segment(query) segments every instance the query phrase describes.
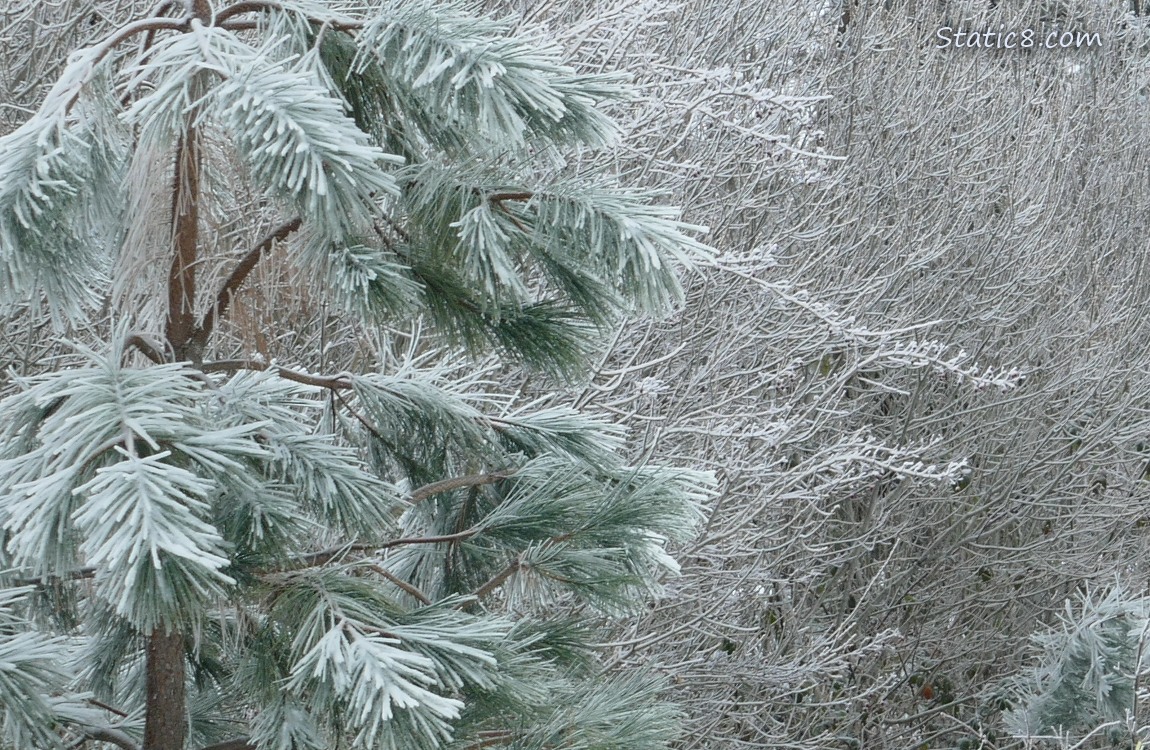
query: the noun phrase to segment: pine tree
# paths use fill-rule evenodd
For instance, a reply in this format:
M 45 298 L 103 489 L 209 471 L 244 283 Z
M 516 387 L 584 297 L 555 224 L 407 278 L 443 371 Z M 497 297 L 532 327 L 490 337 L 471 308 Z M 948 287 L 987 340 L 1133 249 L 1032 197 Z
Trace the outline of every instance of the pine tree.
M 1018 737 L 1079 739 L 1078 747 L 1085 746 L 1085 738 L 1097 734 L 1111 746 L 1132 745 L 1132 729 L 1137 730 L 1139 747 L 1145 736 L 1146 728 L 1138 724 L 1139 709 L 1146 696 L 1138 687 L 1146 674 L 1146 638 L 1150 628 L 1150 603 L 1144 598 L 1130 596 L 1117 585 L 1102 597 L 1086 591 L 1079 594 L 1075 603 L 1067 600 L 1058 624 L 1035 633 L 1031 639 L 1038 663 L 1020 675 L 1013 686 L 1013 707 L 1004 715 L 1008 728 Z
M 676 569 L 665 545 L 693 534 L 710 478 L 697 471 L 627 464 L 622 430 L 547 398 L 526 403 L 505 391 L 492 359 L 560 377 L 578 374 L 599 335 L 629 311 L 661 311 L 682 297 L 673 267 L 707 254 L 672 210 L 610 181 L 595 156 L 618 136 L 601 103 L 629 96 L 624 78 L 576 72 L 548 40 L 458 5 L 420 0 L 366 5 L 260 0 L 219 7 L 197 0 L 184 7 L 171 1 L 74 55 L 34 116 L 0 141 L 0 306 L 41 305 L 74 351 L 39 375 L 17 378 L 0 408 L 0 746 L 19 748 L 105 743 L 132 750 L 360 748 L 655 748 L 673 736 L 676 717 L 649 676 L 601 674 L 592 647 L 601 618 L 641 607 Z M 234 320 L 240 297 L 259 280 L 336 313 L 364 342 L 372 361 L 283 346 L 266 357 L 250 336 L 309 342 L 287 314 L 254 331 Z

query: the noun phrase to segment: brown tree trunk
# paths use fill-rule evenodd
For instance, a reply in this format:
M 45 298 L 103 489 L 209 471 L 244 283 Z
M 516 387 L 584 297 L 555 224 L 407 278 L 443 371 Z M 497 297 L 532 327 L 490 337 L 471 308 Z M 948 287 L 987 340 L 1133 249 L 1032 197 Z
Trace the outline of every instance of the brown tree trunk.
M 168 344 L 177 361 L 190 358 L 198 362 L 200 357 L 188 347 L 194 330 L 194 308 L 196 292 L 196 266 L 199 239 L 198 228 L 199 173 L 201 158 L 197 132 L 190 123 L 177 145 L 172 194 L 172 260 L 168 280 L 168 311 L 165 331 Z M 146 700 L 143 750 L 183 750 L 187 735 L 186 670 L 183 635 L 174 627 L 159 625 L 149 635 L 146 659 Z
M 193 360 L 198 359 L 187 349 L 195 325 L 194 310 L 196 291 L 196 263 L 198 251 L 198 211 L 200 158 L 198 136 L 194 128 L 189 127 L 178 143 L 174 177 L 172 209 L 173 233 L 173 254 L 168 281 L 168 307 L 166 335 L 177 360 L 186 359 L 190 353 Z
M 146 685 L 147 691 L 143 750 L 184 750 L 187 730 L 184 643 L 183 635 L 174 631 L 168 632 L 158 626 L 150 636 L 147 649 L 146 670 Z

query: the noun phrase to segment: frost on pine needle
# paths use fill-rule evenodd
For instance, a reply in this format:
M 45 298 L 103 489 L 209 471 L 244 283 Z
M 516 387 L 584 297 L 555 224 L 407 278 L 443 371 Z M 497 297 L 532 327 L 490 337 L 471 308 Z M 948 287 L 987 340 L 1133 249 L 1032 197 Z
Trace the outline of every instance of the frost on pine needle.
M 76 346 L 0 380 L 0 747 L 111 743 L 127 750 L 195 747 L 324 748 L 551 747 L 557 737 L 588 747 L 658 750 L 674 739 L 679 713 L 660 701 L 660 680 L 604 670 L 593 633 L 659 596 L 680 567 L 671 554 L 700 528 L 713 474 L 631 459 L 625 428 L 573 405 L 565 386 L 580 381 L 600 340 L 632 310 L 662 314 L 684 297 L 677 271 L 708 262 L 713 251 L 692 236 L 703 232 L 645 190 L 630 188 L 606 163 L 620 129 L 601 105 L 633 96 L 622 75 L 584 71 L 549 36 L 453 3 L 166 3 L 148 10 L 126 3 L 91 10 L 97 41 L 78 52 L 26 121 L 0 135 L 0 311 L 16 320 L 42 307 Z M 512 387 L 512 377 L 539 378 L 545 390 Z

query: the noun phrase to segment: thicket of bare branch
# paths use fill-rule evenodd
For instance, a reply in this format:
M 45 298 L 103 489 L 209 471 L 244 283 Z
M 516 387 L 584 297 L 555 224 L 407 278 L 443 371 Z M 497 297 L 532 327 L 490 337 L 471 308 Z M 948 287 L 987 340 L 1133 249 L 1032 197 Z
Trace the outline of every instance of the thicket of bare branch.
M 581 400 L 629 422 L 652 455 L 717 470 L 725 483 L 705 536 L 684 553 L 678 593 L 618 638 L 616 659 L 654 664 L 671 675 L 692 723 L 682 747 L 908 748 L 1020 746 L 1004 734 L 1000 712 L 1012 703 L 1011 681 L 1035 656 L 1027 647 L 1030 633 L 1054 620 L 1068 595 L 1121 582 L 1135 595 L 1147 590 L 1150 358 L 1145 255 L 1148 185 L 1146 97 L 1147 26 L 1121 5 L 1013 3 L 990 13 L 984 3 L 895 3 L 576 3 L 549 6 L 555 25 L 579 23 L 567 39 L 588 64 L 631 69 L 644 84 L 621 166 L 634 181 L 666 187 L 689 221 L 709 225 L 723 266 L 694 281 L 687 310 L 673 319 L 626 330 Z M 934 32 L 965 19 L 969 28 L 1021 28 L 1057 23 L 1100 34 L 1104 50 L 938 50 Z M 1146 723 L 1139 703 L 1130 722 Z

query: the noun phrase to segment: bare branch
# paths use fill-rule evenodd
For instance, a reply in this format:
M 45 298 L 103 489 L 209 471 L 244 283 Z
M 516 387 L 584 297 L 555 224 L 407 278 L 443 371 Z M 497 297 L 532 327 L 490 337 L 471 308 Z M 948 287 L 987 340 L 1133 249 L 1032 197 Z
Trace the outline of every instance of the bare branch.
M 162 18 L 151 18 L 140 20 L 127 24 L 100 44 L 98 53 L 92 64 L 100 62 L 104 57 L 123 41 L 139 33 L 153 34 L 157 31 L 166 30 L 185 31 L 189 28 L 186 20 L 178 20 Z
M 361 552 L 375 550 L 384 550 L 407 545 L 447 543 L 465 540 L 479 533 L 482 529 L 473 527 L 464 531 L 452 534 L 436 536 L 402 538 L 380 543 L 347 544 L 310 553 L 295 555 L 291 558 L 293 562 L 297 562 L 309 567 L 324 565 L 334 559 L 341 558 L 350 552 Z
M 105 742 L 117 745 L 124 750 L 140 750 L 140 746 L 127 734 L 121 730 L 111 727 L 82 727 L 81 731 L 87 738 L 101 742 Z
M 374 425 L 349 403 L 338 390 L 333 389 L 332 392 L 335 397 L 346 410 L 358 421 L 365 427 L 371 435 L 382 442 L 387 442 L 383 436 Z
M 255 745 L 251 744 L 249 738 L 242 737 L 203 747 L 199 750 L 257 750 Z
M 415 490 L 410 494 L 409 499 L 412 503 L 417 503 L 431 496 L 460 489 L 495 483 L 512 476 L 517 472 L 513 470 L 507 470 L 445 479 L 425 485 Z
M 482 598 L 496 589 L 500 586 L 509 578 L 521 568 L 521 561 L 517 558 L 511 562 L 502 570 L 477 589 L 472 595 L 477 598 Z
M 206 362 L 202 364 L 199 369 L 204 373 L 219 372 L 234 372 L 240 370 L 262 371 L 271 369 L 277 375 L 293 382 L 325 388 L 337 391 L 352 388 L 352 382 L 343 375 L 331 376 L 312 375 L 276 365 L 272 365 L 257 360 L 243 359 L 229 359 Z
M 216 13 L 214 22 L 218 25 L 224 24 L 236 16 L 251 13 L 255 13 L 270 10 L 282 10 L 283 5 L 273 0 L 246 0 L 234 4 L 223 9 Z M 340 30 L 352 30 L 362 28 L 363 23 L 355 20 L 342 18 L 338 19 L 308 18 L 312 24 L 326 24 Z M 245 22 L 229 22 L 237 25 Z M 228 26 L 233 29 L 236 26 Z
M 370 569 L 413 597 L 425 605 L 431 605 L 431 599 L 416 587 L 391 573 L 381 566 L 377 565 L 371 565 Z
M 222 9 L 215 14 L 215 23 L 218 25 L 238 15 L 265 11 L 270 10 L 283 10 L 283 4 L 272 0 L 247 0 L 249 1 L 238 2 Z
M 270 367 L 267 363 L 248 359 L 226 359 L 206 362 L 201 365 L 199 369 L 205 373 L 221 372 L 230 374 L 242 370 L 264 371 Z
M 275 370 L 276 374 L 283 378 L 304 384 L 326 388 L 336 391 L 352 388 L 351 380 L 343 376 L 317 376 L 304 373 L 277 366 Z
M 93 698 L 87 698 L 86 701 L 90 704 L 119 716 L 123 718 L 127 718 L 129 714 L 123 710 L 119 709 Z
M 204 315 L 191 337 L 192 345 L 202 350 L 206 346 L 215 326 L 217 319 L 224 316 L 232 300 L 248 276 L 266 252 L 270 250 L 276 242 L 282 241 L 300 228 L 302 220 L 299 216 L 282 223 L 268 234 L 242 258 L 223 283 L 217 295 L 216 302 Z
M 516 736 L 513 732 L 504 730 L 496 730 L 492 731 L 485 731 L 477 733 L 479 740 L 468 745 L 464 750 L 478 750 L 496 745 L 506 744 Z
M 52 576 L 28 578 L 19 578 L 14 581 L 15 585 L 20 586 L 41 586 L 64 580 L 79 580 L 92 579 L 96 574 L 98 570 L 94 567 L 84 567 L 69 572 L 64 576 Z
M 526 201 L 534 197 L 534 193 L 529 191 L 515 191 L 513 192 L 498 192 L 487 195 L 487 199 L 492 202 L 498 204 L 504 201 Z
M 162 354 L 162 345 L 158 342 L 147 337 L 142 334 L 130 334 L 125 341 L 125 345 L 135 348 L 150 360 L 156 364 L 163 364 L 165 360 Z
M 401 546 L 420 544 L 428 544 L 451 543 L 468 539 L 483 531 L 478 527 L 473 527 L 463 531 L 451 534 L 434 536 L 401 538 L 384 543 L 378 546 L 378 549 L 389 549 Z
M 335 559 L 340 559 L 351 552 L 364 552 L 379 549 L 381 545 L 373 544 L 347 544 L 314 552 L 295 555 L 291 557 L 292 563 L 298 563 L 303 567 L 315 567 L 324 565 Z

